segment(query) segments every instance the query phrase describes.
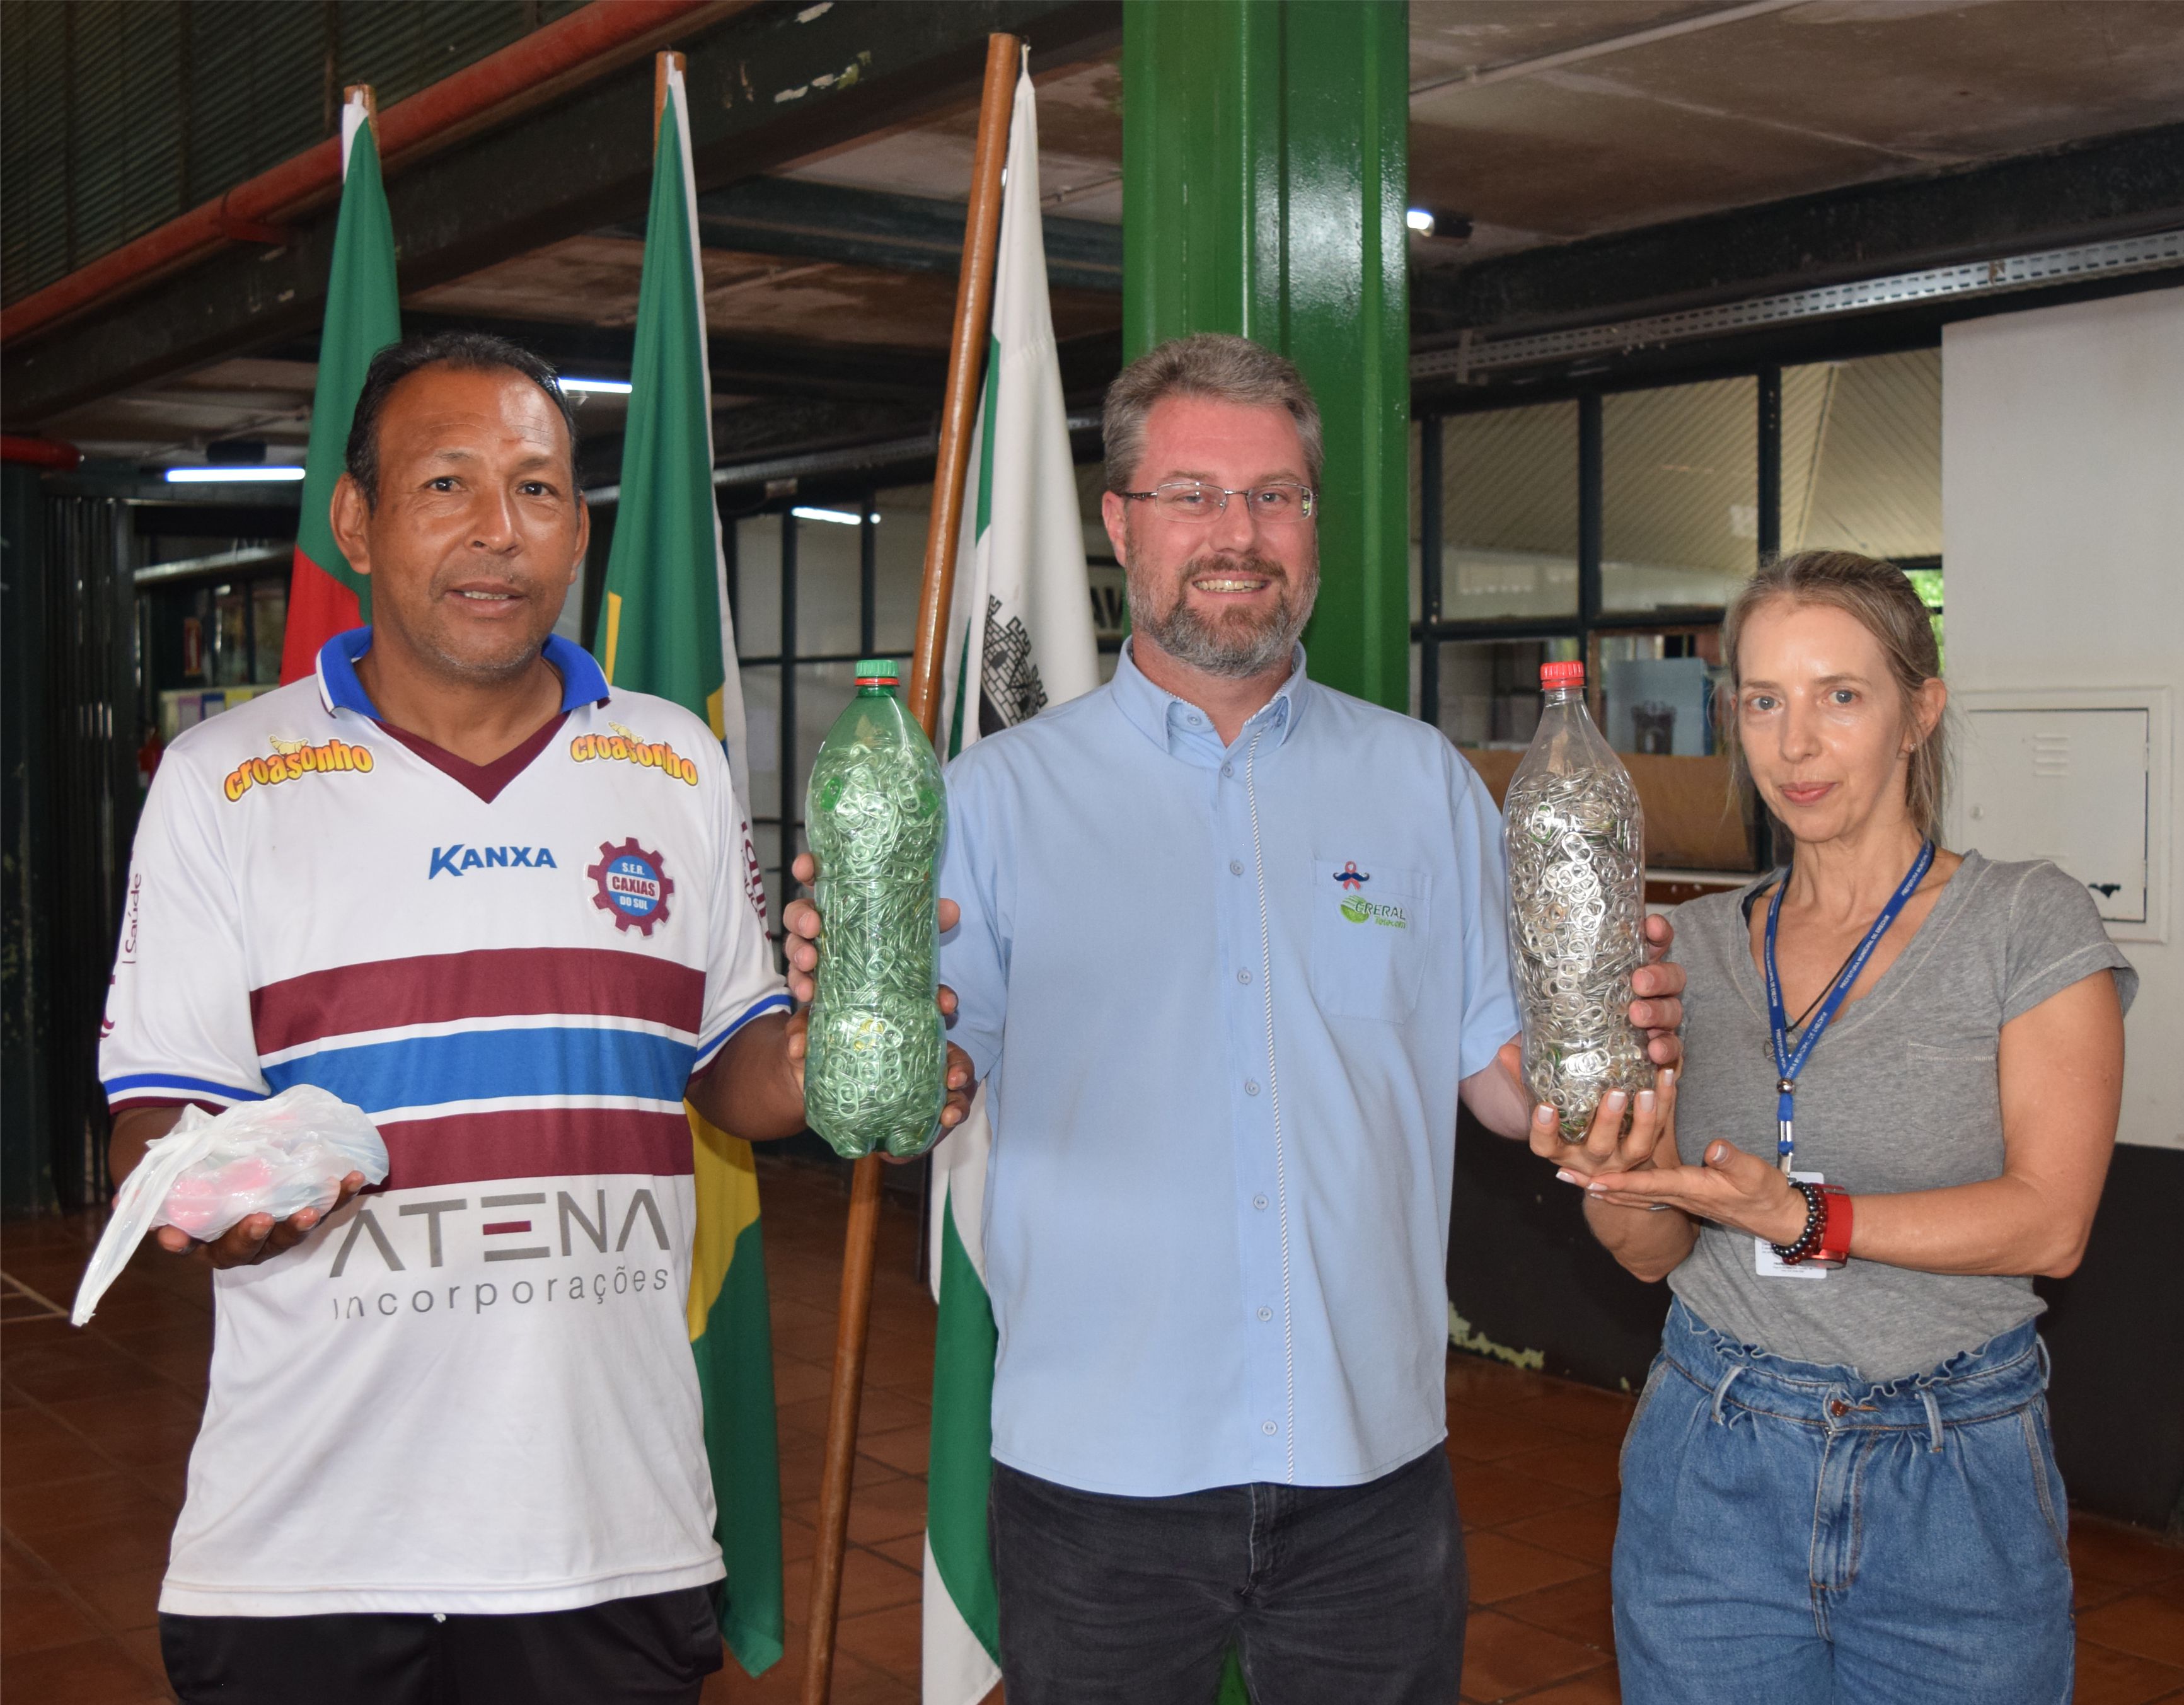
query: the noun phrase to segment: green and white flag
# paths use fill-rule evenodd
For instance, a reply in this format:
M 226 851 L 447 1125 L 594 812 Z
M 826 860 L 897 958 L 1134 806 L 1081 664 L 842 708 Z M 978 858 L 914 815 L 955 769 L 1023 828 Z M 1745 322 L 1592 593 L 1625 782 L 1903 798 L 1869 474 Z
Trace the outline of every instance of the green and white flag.
M 679 56 L 668 55 L 642 270 L 617 516 L 606 571 L 597 652 L 610 685 L 669 699 L 705 719 L 725 747 L 746 823 L 749 799 L 744 716 L 713 486 L 710 382 L 687 100 Z M 720 1615 L 722 1636 L 743 1668 L 755 1677 L 781 1658 L 785 1637 L 778 1468 L 770 1325 L 757 1180 L 749 1144 L 713 1126 L 686 1102 L 693 1137 L 697 1219 L 686 1318 L 700 1388 L 719 1540 L 727 1572 Z M 764 895 L 746 827 L 742 856 L 746 893 L 764 928 Z
M 1027 73 L 1017 84 L 1008 154 L 986 381 L 971 454 L 967 527 L 959 552 L 941 691 L 947 750 L 951 758 L 982 737 L 1092 689 L 1100 681 L 1084 542 L 1044 259 L 1034 90 Z M 986 1526 L 995 1329 L 984 1278 L 982 1212 L 990 1134 L 983 1089 L 968 1118 L 933 1151 L 933 1284 L 939 1311 L 935 1358 L 923 1604 L 923 1705 L 976 1705 L 999 1680 L 996 1597 Z

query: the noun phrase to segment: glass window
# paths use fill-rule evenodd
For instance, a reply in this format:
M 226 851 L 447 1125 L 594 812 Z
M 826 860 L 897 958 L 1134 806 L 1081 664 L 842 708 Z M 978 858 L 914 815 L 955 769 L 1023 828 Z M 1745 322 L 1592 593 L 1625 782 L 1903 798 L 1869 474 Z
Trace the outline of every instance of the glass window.
M 252 587 L 252 610 L 256 683 L 266 685 L 277 685 L 284 638 L 288 587 L 282 579 L 260 580 Z
M 1942 552 L 1941 485 L 1941 356 L 1930 349 L 1785 369 L 1783 376 L 1781 549 L 1785 554 L 1808 549 L 1846 549 L 1896 560 L 1939 557 Z
M 1720 610 L 1756 566 L 1758 537 L 1757 379 L 1747 377 L 1609 395 L 1602 401 L 1602 609 L 1609 612 Z
M 200 586 L 183 592 L 180 595 L 183 613 L 180 626 L 179 677 L 186 684 L 202 684 L 208 681 L 211 665 L 211 595 L 209 590 Z
M 1095 461 L 1078 465 L 1074 470 L 1079 515 L 1088 560 L 1113 561 L 1116 556 L 1105 527 L 1103 511 L 1105 485 L 1104 462 Z
M 1720 662 L 1719 626 L 1640 633 L 1595 633 L 1587 676 L 1595 683 L 1592 708 L 1610 744 L 1619 752 L 1662 756 L 1713 756 L 1718 745 L 1712 711 L 1713 690 L 1727 678 Z
M 754 818 L 777 822 L 780 815 L 780 676 L 778 665 L 743 666 L 738 671 L 744 700 L 749 769 L 750 809 Z
M 1080 521 L 1083 529 L 1098 657 L 1099 680 L 1103 683 L 1112 680 L 1122 642 L 1128 632 L 1127 577 L 1104 527 L 1102 504 L 1105 483 L 1104 464 L 1097 461 L 1080 465 L 1076 470 Z
M 805 804 L 804 791 L 819 749 L 833 724 L 855 694 L 855 669 L 850 663 L 801 664 L 796 670 L 796 703 L 795 790 L 791 803 L 791 818 L 801 828 Z
M 225 585 L 214 588 L 214 661 L 212 680 L 220 686 L 247 684 L 254 678 L 250 650 L 248 587 Z
M 1569 401 L 1447 417 L 1442 421 L 1442 619 L 1452 621 L 1497 618 L 1575 616 L 1578 608 L 1578 404 Z
M 1943 574 L 1939 567 L 1926 568 L 1906 568 L 1906 575 L 1918 595 L 1931 613 L 1930 619 L 1937 649 L 1938 659 L 1946 670 L 1946 655 L 1943 632 Z
M 796 648 L 799 656 L 855 654 L 861 644 L 861 528 L 857 521 L 859 499 L 800 506 L 795 513 L 797 562 L 796 588 Z
M 1537 727 L 1540 704 L 1538 670 L 1543 661 L 1575 660 L 1579 645 L 1574 638 L 1446 642 L 1440 646 L 1440 727 L 1458 746 L 1520 750 L 1529 744 Z
M 733 523 L 737 543 L 731 560 L 735 588 L 736 639 L 738 657 L 774 657 L 779 654 L 781 639 L 780 566 L 781 518 L 777 513 L 743 517 Z
M 776 929 L 788 883 L 785 866 L 803 846 L 803 794 L 817 749 L 855 690 L 852 660 L 866 649 L 862 638 L 869 619 L 874 651 L 907 666 L 911 661 L 930 515 L 931 487 L 922 483 L 847 496 L 812 494 L 784 514 L 777 510 L 735 520 L 731 572 L 749 746 L 754 840 Z M 1098 523 L 1099 467 L 1078 470 L 1096 623 L 1105 638 L 1112 622 L 1117 640 L 1124 612 L 1120 575 Z M 793 607 L 784 607 L 782 547 L 785 527 L 794 528 L 795 566 Z M 865 515 L 871 515 L 873 574 L 871 610 L 865 609 L 862 558 Z M 786 763 L 783 749 L 784 718 L 793 722 Z M 784 699 L 784 672 L 794 690 Z
M 873 500 L 873 510 L 882 517 L 876 532 L 875 644 L 879 655 L 894 657 L 900 667 L 907 668 L 914 644 L 917 609 L 922 590 L 924 557 L 931 509 L 931 485 L 920 484 L 880 491 Z

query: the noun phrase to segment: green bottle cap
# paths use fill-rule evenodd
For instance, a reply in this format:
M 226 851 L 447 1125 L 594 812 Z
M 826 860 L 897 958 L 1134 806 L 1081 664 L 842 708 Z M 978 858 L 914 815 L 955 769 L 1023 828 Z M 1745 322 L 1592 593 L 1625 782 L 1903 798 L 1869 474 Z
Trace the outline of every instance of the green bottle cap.
M 855 666 L 855 678 L 861 684 L 869 682 L 876 684 L 899 685 L 898 666 L 894 659 L 861 659 Z

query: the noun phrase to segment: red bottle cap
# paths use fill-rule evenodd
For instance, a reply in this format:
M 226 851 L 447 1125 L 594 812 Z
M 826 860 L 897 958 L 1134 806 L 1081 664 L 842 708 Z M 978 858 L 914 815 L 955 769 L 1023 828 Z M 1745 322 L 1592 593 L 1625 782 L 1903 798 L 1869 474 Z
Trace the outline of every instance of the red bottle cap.
M 1545 662 L 1540 667 L 1540 683 L 1542 691 L 1584 685 L 1585 666 L 1581 661 Z

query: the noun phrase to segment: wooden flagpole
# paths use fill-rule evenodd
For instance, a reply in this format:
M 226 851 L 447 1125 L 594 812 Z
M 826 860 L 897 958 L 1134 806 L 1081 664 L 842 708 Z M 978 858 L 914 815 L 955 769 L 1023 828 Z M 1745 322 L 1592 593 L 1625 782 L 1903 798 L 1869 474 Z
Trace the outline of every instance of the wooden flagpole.
M 668 96 L 668 80 L 671 69 L 678 73 L 687 72 L 687 57 L 679 51 L 663 50 L 655 53 L 655 76 L 654 102 L 654 142 L 656 153 L 660 131 Z
M 989 343 L 1002 181 L 1022 43 L 1012 35 L 989 36 L 939 449 L 907 705 L 930 739 L 937 737 L 939 686 L 960 532 L 970 442 Z M 855 1162 L 845 1245 L 816 1552 L 809 1603 L 803 1705 L 827 1705 L 868 1329 L 883 1162 L 874 1154 Z

